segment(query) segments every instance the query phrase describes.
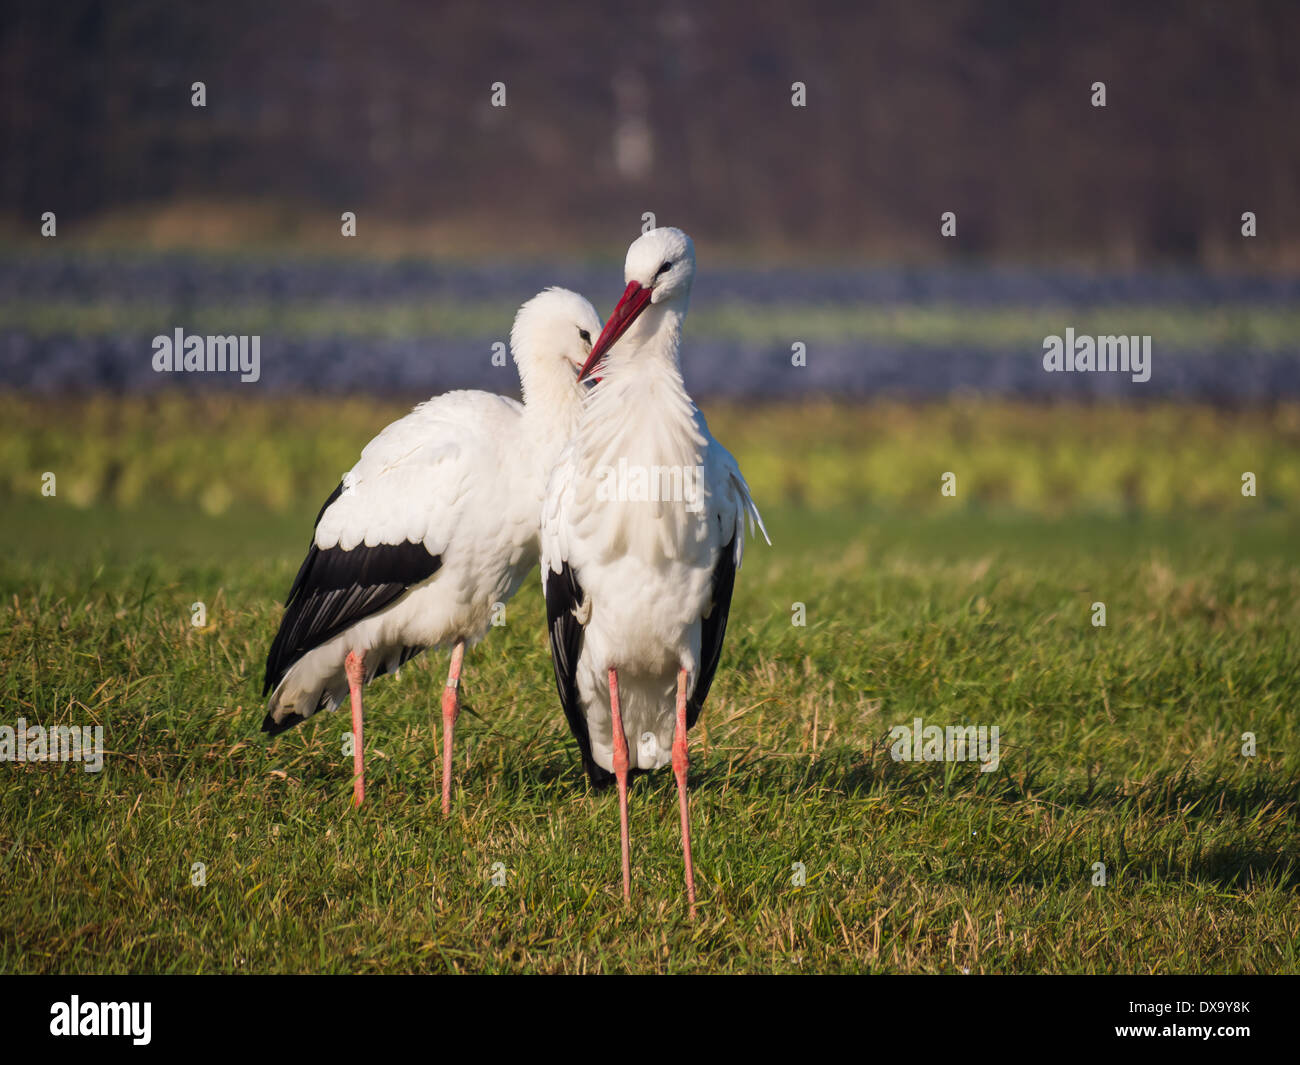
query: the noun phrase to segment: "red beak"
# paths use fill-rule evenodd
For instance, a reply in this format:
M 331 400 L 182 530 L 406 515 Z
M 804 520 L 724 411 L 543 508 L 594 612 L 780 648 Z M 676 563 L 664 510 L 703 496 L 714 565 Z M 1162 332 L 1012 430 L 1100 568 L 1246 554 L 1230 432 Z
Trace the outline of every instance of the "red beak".
M 581 381 L 588 377 L 616 341 L 621 337 L 650 302 L 653 292 L 651 288 L 642 287 L 638 282 L 633 281 L 628 284 L 622 297 L 607 321 L 577 379 Z

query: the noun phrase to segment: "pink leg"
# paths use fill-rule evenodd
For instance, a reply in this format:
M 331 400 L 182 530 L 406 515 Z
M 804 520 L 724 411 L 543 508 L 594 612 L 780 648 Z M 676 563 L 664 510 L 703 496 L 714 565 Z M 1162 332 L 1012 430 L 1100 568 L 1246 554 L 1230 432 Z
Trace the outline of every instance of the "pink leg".
M 686 887 L 689 906 L 689 915 L 692 920 L 696 917 L 695 889 L 692 858 L 687 781 L 689 762 L 686 715 L 687 693 L 687 671 L 682 668 L 679 672 L 672 762 L 678 788 Z
M 453 649 L 448 677 L 442 698 L 443 737 L 442 796 L 442 811 L 444 816 L 449 816 L 450 810 L 454 727 L 460 710 L 458 693 L 465 646 L 464 641 L 458 641 Z
M 349 684 L 354 744 L 354 806 L 361 807 L 364 797 L 363 713 L 362 694 L 362 686 L 364 682 L 364 653 L 349 652 L 345 660 L 345 671 Z
M 628 821 L 628 774 L 629 766 L 628 747 L 621 716 L 616 669 L 610 667 L 608 675 L 609 681 L 613 738 L 613 759 L 619 795 L 623 894 L 625 901 L 630 901 L 630 843 Z

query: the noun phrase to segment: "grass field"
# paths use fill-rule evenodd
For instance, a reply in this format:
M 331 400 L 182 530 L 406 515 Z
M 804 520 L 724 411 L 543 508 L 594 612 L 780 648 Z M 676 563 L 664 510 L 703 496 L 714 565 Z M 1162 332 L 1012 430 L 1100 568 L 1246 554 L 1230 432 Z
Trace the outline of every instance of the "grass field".
M 617 799 L 589 791 L 555 696 L 535 579 L 508 608 L 507 622 L 468 658 L 451 820 L 438 811 L 439 696 L 446 660 L 426 655 L 369 689 L 367 806 L 351 811 L 346 714 L 324 715 L 270 742 L 260 734 L 262 663 L 317 506 L 357 451 L 401 406 L 299 402 L 280 420 L 270 404 L 231 411 L 219 400 L 89 401 L 50 408 L 10 396 L 0 401 L 6 553 L 0 563 L 1 723 L 104 725 L 104 771 L 71 765 L 0 763 L 0 971 L 515 971 L 1300 972 L 1300 675 L 1300 417 L 1294 407 L 1234 413 L 1197 408 L 878 407 L 708 412 L 748 472 L 775 546 L 750 545 L 738 583 L 722 668 L 691 748 L 699 921 L 685 921 L 674 782 L 665 772 L 632 790 L 634 907 L 619 898 Z M 1001 764 L 894 761 L 888 731 L 913 721 L 999 726 Z M 958 473 L 958 498 L 939 496 L 942 472 Z M 40 473 L 58 472 L 58 495 L 40 497 Z M 1240 475 L 1258 474 L 1259 495 L 1242 497 Z M 206 626 L 190 624 L 194 602 L 206 604 Z M 1092 625 L 1094 602 L 1106 603 L 1106 627 Z

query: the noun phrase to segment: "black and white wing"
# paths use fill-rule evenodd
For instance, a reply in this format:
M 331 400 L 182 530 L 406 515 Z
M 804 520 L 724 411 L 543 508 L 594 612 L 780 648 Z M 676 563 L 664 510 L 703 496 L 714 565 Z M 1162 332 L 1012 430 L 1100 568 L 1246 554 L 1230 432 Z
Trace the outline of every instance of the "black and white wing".
M 514 401 L 480 392 L 452 392 L 423 404 L 374 438 L 318 513 L 312 542 L 291 588 L 280 627 L 268 653 L 263 694 L 275 692 L 296 664 L 310 652 L 392 604 L 440 571 L 452 535 L 471 537 L 477 532 L 466 525 L 494 519 L 468 504 L 476 482 L 491 474 L 496 457 L 491 444 L 503 419 L 517 418 L 521 409 Z M 278 733 L 311 715 L 317 706 L 281 707 L 273 697 L 262 729 Z
M 700 658 L 697 674 L 687 706 L 687 725 L 692 728 L 701 713 L 720 661 L 737 571 L 743 559 L 746 520 L 752 533 L 756 526 L 770 545 L 765 527 L 734 457 L 709 434 L 703 415 L 697 412 L 697 426 L 707 441 L 705 455 L 707 480 L 712 489 L 708 505 L 709 535 L 718 545 L 717 559 L 712 573 L 710 605 L 702 620 Z

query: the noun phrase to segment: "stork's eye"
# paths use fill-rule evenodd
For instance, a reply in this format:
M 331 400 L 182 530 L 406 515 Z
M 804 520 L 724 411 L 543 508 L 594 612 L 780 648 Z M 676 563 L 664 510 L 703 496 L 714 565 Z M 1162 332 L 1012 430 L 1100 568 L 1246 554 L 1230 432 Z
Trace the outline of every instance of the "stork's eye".
M 589 332 L 584 329 L 580 329 L 579 334 L 582 340 L 589 345 L 591 344 L 591 337 Z
M 665 261 L 658 270 L 655 276 L 656 278 L 671 269 L 673 264 L 669 261 Z

